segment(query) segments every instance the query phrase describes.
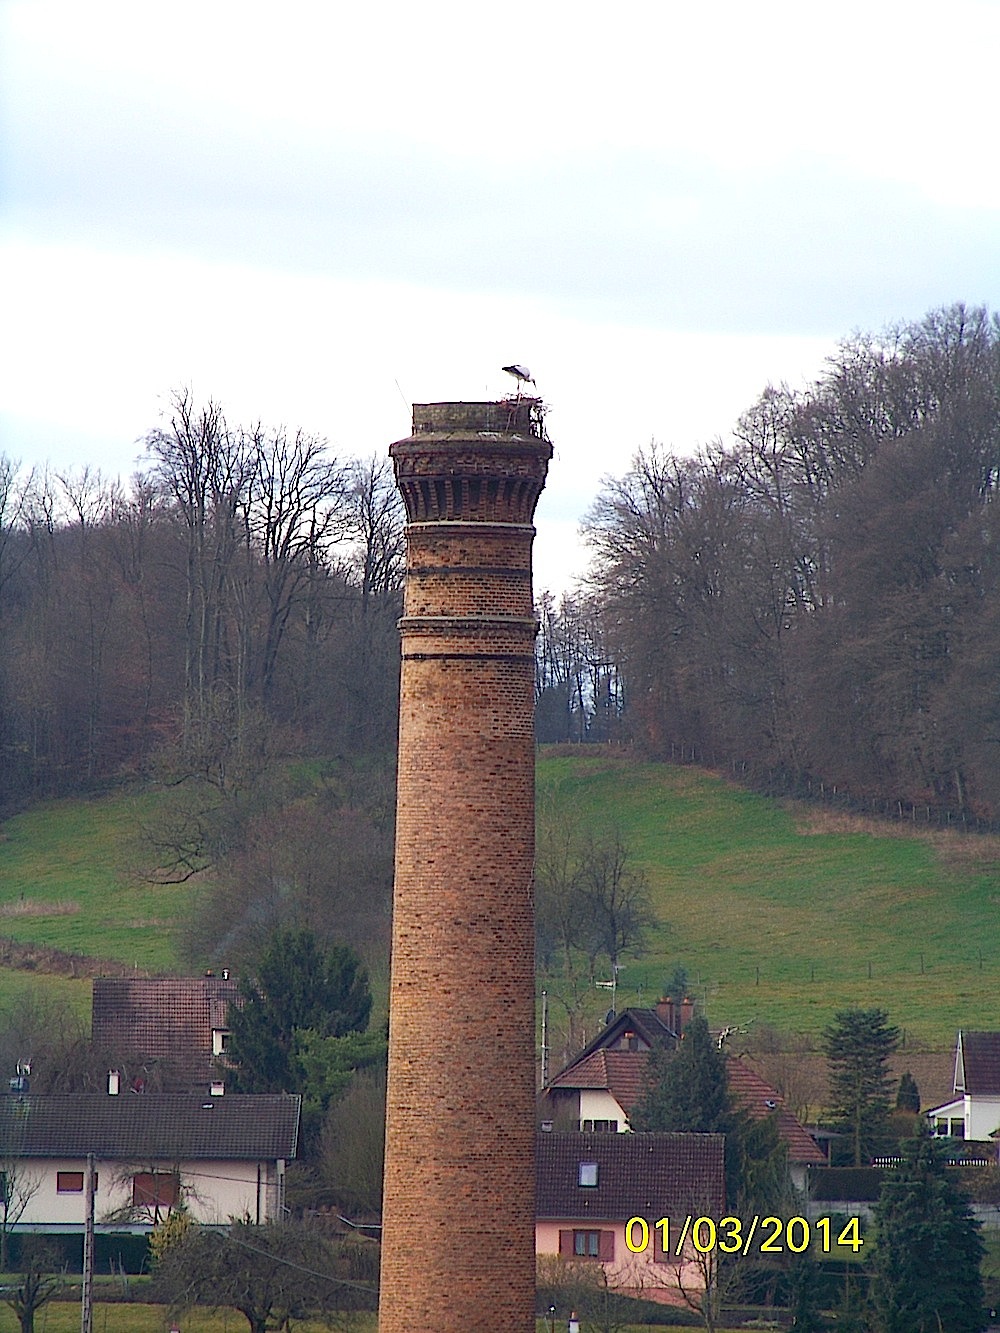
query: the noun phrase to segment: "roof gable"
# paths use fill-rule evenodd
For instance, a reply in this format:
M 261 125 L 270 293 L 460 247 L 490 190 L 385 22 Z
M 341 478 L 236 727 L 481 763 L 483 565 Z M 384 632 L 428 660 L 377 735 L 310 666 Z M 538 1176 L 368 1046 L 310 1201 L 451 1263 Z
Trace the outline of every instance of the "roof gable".
M 641 1056 L 643 1062 L 649 1049 L 655 1045 L 677 1046 L 677 1036 L 660 1017 L 655 1009 L 643 1009 L 629 1008 L 618 1015 L 592 1039 L 590 1043 L 551 1080 L 547 1086 L 582 1087 L 606 1087 L 604 1082 L 579 1083 L 572 1081 L 578 1076 L 604 1078 L 607 1066 L 592 1058 L 600 1053 Z
M 994 1031 L 981 1032 L 959 1031 L 958 1038 L 954 1090 L 973 1096 L 1000 1097 L 1000 1032 Z
M 195 1159 L 265 1160 L 290 1159 L 296 1155 L 301 1098 L 296 1095 L 226 1095 L 221 1097 L 92 1095 L 0 1097 L 0 1157 L 83 1157 L 92 1152 L 101 1160 L 160 1160 L 179 1161 Z
M 536 1163 L 536 1215 L 540 1218 L 619 1220 L 642 1215 L 651 1219 L 693 1211 L 719 1215 L 724 1207 L 724 1135 L 672 1134 L 544 1133 L 538 1135 Z M 580 1185 L 580 1164 L 584 1162 L 597 1165 L 597 1185 Z

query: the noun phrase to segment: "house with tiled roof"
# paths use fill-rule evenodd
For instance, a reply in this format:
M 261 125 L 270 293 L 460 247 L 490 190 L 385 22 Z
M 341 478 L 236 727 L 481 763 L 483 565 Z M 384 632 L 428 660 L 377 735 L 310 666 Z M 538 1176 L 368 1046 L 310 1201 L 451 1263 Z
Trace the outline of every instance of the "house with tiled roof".
M 629 1130 L 629 1114 L 643 1095 L 649 1051 L 658 1043 L 675 1048 L 693 1009 L 689 1000 L 679 1007 L 663 1000 L 655 1009 L 628 1009 L 618 1016 L 572 1061 L 549 1082 L 541 1094 L 541 1119 L 559 1129 L 575 1128 L 584 1131 L 620 1133 Z M 805 1189 L 807 1167 L 826 1163 L 825 1155 L 808 1132 L 787 1108 L 782 1097 L 754 1068 L 747 1057 L 728 1057 L 729 1086 L 736 1104 L 756 1120 L 774 1114 L 777 1118 L 779 1132 L 787 1147 L 792 1180 L 798 1189 Z
M 779 1135 L 787 1147 L 789 1167 L 793 1183 L 801 1192 L 806 1189 L 808 1167 L 828 1164 L 826 1155 L 809 1132 L 787 1108 L 783 1098 L 757 1071 L 746 1056 L 731 1057 L 727 1064 L 728 1085 L 735 1104 L 754 1120 L 762 1120 L 772 1115 L 776 1117 Z
M 987 1140 L 1000 1128 L 1000 1031 L 958 1031 L 952 1099 L 925 1112 L 938 1134 L 964 1139 Z
M 189 1092 L 196 1096 L 209 1092 L 214 1082 L 217 1093 L 225 1081 L 219 1058 L 225 1054 L 229 1038 L 228 1015 L 229 1005 L 238 1001 L 238 983 L 226 972 L 220 976 L 145 978 L 94 978 L 92 993 L 92 1036 L 95 1047 L 119 1064 L 123 1086 L 169 1093 Z
M 689 1292 L 705 1282 L 684 1227 L 686 1217 L 720 1218 L 725 1213 L 724 1136 L 687 1134 L 630 1134 L 541 1132 L 536 1145 L 536 1255 L 542 1260 L 601 1265 L 614 1288 L 660 1301 L 679 1300 L 681 1283 Z
M 13 1092 L 0 1097 L 0 1163 L 8 1193 L 17 1197 L 16 1230 L 80 1233 L 85 1223 L 87 1155 L 93 1154 L 95 1177 L 95 1213 L 98 1230 L 146 1232 L 181 1202 L 195 1222 L 223 1226 L 233 1217 L 248 1217 L 257 1223 L 278 1220 L 283 1216 L 285 1167 L 297 1152 L 301 1099 L 297 1096 L 273 1095 L 197 1097 L 148 1094 L 38 1096 Z
M 670 999 L 663 999 L 653 1008 L 628 1008 L 618 1015 L 561 1071 L 543 1089 L 543 1116 L 562 1129 L 571 1128 L 586 1132 L 625 1132 L 628 1128 L 628 1112 L 642 1094 L 646 1057 L 654 1046 L 675 1047 L 683 1028 L 693 1012 L 693 1003 L 688 999 L 677 1005 Z

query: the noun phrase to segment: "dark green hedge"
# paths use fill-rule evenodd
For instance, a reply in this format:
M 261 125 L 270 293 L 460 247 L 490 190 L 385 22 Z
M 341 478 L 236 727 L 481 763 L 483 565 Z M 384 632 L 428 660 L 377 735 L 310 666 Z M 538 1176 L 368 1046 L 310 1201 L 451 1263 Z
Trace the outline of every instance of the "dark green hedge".
M 816 1167 L 809 1172 L 809 1196 L 815 1201 L 846 1201 L 850 1200 L 872 1202 L 877 1201 L 886 1172 L 883 1168 L 869 1167 Z

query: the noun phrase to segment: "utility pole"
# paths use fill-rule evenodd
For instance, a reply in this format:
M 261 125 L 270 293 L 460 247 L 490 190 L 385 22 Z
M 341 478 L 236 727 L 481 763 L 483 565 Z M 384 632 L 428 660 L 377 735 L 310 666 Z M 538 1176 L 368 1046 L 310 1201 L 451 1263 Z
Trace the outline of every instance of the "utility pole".
M 93 1333 L 93 1279 L 94 1257 L 95 1196 L 94 1173 L 94 1153 L 87 1153 L 85 1187 L 85 1221 L 83 1255 L 81 1333 Z
M 548 1067 L 548 1046 L 547 1035 L 548 1003 L 547 990 L 543 989 L 541 993 L 541 1085 L 543 1089 L 547 1085 Z

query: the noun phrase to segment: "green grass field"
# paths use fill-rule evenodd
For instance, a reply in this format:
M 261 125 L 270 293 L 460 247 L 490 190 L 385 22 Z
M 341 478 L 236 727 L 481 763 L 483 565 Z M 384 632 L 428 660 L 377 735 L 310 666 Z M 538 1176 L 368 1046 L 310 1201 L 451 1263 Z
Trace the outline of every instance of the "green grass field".
M 160 1305 L 95 1303 L 93 1314 L 93 1333 L 166 1333 L 172 1325 L 166 1307 Z M 183 1333 L 247 1333 L 249 1326 L 245 1318 L 234 1310 L 213 1311 L 194 1309 L 183 1314 L 176 1322 Z M 81 1310 L 79 1302 L 59 1302 L 47 1304 L 36 1314 L 35 1333 L 78 1333 L 81 1326 Z M 375 1315 L 360 1315 L 348 1323 L 333 1325 L 343 1333 L 376 1333 L 377 1323 Z M 0 1333 L 17 1333 L 21 1325 L 6 1304 L 0 1304 Z M 295 1323 L 296 1333 L 329 1333 L 331 1324 L 316 1322 Z
M 194 888 L 189 885 L 160 886 L 146 881 L 140 828 L 155 807 L 156 795 L 145 793 L 45 802 L 0 825 L 0 934 L 66 951 L 116 959 L 143 969 L 169 971 L 178 968 L 174 927 L 188 908 Z
M 628 758 L 583 752 L 580 757 L 541 757 L 538 766 L 539 796 L 587 830 L 617 823 L 648 876 L 661 923 L 643 959 L 628 962 L 620 977 L 619 1005 L 653 1001 L 675 964 L 684 964 L 713 1024 L 764 1022 L 789 1032 L 818 1033 L 837 1008 L 881 1006 L 905 1029 L 908 1041 L 951 1046 L 957 1028 L 995 1026 L 1000 964 L 994 921 L 1000 892 L 1000 841 L 955 833 L 930 835 L 843 816 L 820 807 L 780 803 L 738 788 L 703 770 L 632 762 Z
M 993 1026 L 1000 965 L 994 921 L 1000 893 L 1000 839 L 928 833 L 841 816 L 818 807 L 780 803 L 736 787 L 701 769 L 643 763 L 597 748 L 539 756 L 539 801 L 582 829 L 619 826 L 649 878 L 660 924 L 643 958 L 628 961 L 620 977 L 619 1004 L 653 1002 L 674 965 L 685 965 L 713 1024 L 767 1023 L 785 1031 L 816 1034 L 838 1007 L 884 1006 L 912 1043 L 948 1048 L 958 1026 Z M 160 972 L 179 968 L 175 927 L 193 903 L 197 885 L 158 886 L 145 880 L 141 827 L 156 807 L 155 793 L 126 793 L 42 804 L 0 825 L 0 935 Z M 86 1010 L 90 981 L 45 976 L 44 983 Z M 0 967 L 0 1002 L 36 983 L 34 973 Z M 594 1012 L 607 1003 L 606 993 L 594 991 Z
M 96 1304 L 94 1310 L 93 1323 L 94 1333 L 165 1333 L 171 1327 L 164 1307 L 138 1304 Z M 182 1333 L 244 1333 L 249 1328 L 246 1319 L 234 1311 L 211 1312 L 193 1309 L 177 1321 Z M 43 1307 L 35 1319 L 36 1333 L 78 1333 L 81 1321 L 79 1305 L 59 1302 Z M 333 1325 L 343 1333 L 377 1333 L 377 1321 L 374 1315 L 361 1315 L 346 1325 Z M 16 1333 L 20 1325 L 9 1308 L 0 1303 L 0 1333 Z M 295 1322 L 296 1333 L 329 1333 L 330 1324 Z M 549 1322 L 538 1320 L 535 1333 L 549 1333 Z M 644 1333 L 645 1325 L 623 1329 L 620 1333 Z M 565 1333 L 565 1319 L 556 1322 L 557 1333 Z M 718 1333 L 738 1333 L 738 1330 L 720 1329 Z

